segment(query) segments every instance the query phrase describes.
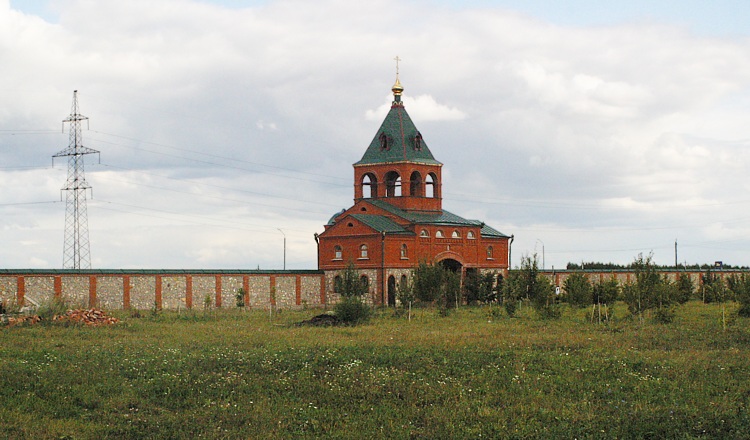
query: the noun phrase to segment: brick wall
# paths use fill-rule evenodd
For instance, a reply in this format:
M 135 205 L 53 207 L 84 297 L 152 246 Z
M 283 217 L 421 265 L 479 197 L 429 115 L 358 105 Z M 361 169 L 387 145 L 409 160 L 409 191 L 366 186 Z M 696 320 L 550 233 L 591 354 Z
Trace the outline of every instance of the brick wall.
M 267 308 L 273 303 L 280 308 L 320 307 L 326 304 L 324 273 L 316 270 L 302 271 L 239 271 L 235 272 L 120 270 L 103 271 L 95 270 L 74 271 L 62 270 L 0 270 L 0 302 L 5 304 L 38 305 L 46 304 L 57 298 L 76 308 L 97 307 L 109 310 L 128 308 L 146 310 L 155 308 L 169 310 L 192 308 L 214 307 L 229 308 L 237 307 L 237 294 L 240 288 L 245 292 L 244 301 L 247 308 Z

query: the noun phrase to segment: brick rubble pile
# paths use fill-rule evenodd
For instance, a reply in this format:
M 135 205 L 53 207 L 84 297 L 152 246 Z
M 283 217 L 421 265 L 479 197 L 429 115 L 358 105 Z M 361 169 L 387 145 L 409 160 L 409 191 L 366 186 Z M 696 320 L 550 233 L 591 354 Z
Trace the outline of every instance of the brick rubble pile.
M 107 316 L 102 310 L 94 309 L 77 309 L 75 310 L 68 310 L 64 315 L 56 315 L 52 318 L 52 322 L 61 323 L 81 324 L 89 326 L 110 325 L 120 322 L 117 318 Z M 5 325 L 9 327 L 19 325 L 32 325 L 41 322 L 42 318 L 38 315 L 16 316 L 12 316 L 2 315 L 2 319 L 0 319 L 0 326 Z

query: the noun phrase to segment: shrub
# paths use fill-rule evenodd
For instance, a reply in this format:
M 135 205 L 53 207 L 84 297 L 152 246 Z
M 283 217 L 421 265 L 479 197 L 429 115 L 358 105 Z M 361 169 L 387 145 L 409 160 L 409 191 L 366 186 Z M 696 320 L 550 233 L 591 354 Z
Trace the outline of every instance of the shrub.
M 370 307 L 362 301 L 360 297 L 343 297 L 340 301 L 335 304 L 334 309 L 335 315 L 344 323 L 351 325 L 359 324 L 367 321 L 371 317 L 372 311 Z
M 334 311 L 337 317 L 343 322 L 347 324 L 353 325 L 367 321 L 371 314 L 371 310 L 369 306 L 362 301 L 362 297 L 367 293 L 368 287 L 362 280 L 352 261 L 341 272 L 337 280 L 340 280 L 337 287 L 337 291 L 341 297 L 334 307 Z
M 236 305 L 239 308 L 243 308 L 245 305 L 245 292 L 244 288 L 238 288 L 235 295 Z

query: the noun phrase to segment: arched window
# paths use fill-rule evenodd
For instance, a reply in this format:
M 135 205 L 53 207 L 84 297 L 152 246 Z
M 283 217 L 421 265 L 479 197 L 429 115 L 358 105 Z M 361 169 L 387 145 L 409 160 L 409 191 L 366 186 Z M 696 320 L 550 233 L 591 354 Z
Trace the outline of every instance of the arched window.
M 451 238 L 460 238 L 460 234 L 458 230 L 454 230 L 451 235 Z
M 336 275 L 334 279 L 334 283 L 333 288 L 334 293 L 340 293 L 342 289 L 342 279 L 340 275 Z
M 373 198 L 377 197 L 377 179 L 375 175 L 371 173 L 366 173 L 362 178 L 362 182 L 361 184 L 362 188 L 363 198 Z
M 423 187 L 422 176 L 418 171 L 414 171 L 411 175 L 410 180 L 410 196 L 420 197 L 424 196 L 423 191 Z
M 468 239 L 475 239 L 475 235 L 473 231 L 468 231 L 467 236 Z
M 419 236 L 422 237 L 429 237 L 429 234 L 426 229 L 422 229 Z
M 421 151 L 423 142 L 423 138 L 420 132 L 417 132 L 417 133 L 414 139 L 414 149 L 417 151 Z
M 426 194 L 425 192 L 425 197 L 433 198 L 437 196 L 437 179 L 435 173 L 429 173 L 426 178 L 425 188 Z
M 386 174 L 385 178 L 386 188 L 386 197 L 401 197 L 401 177 L 397 171 L 391 171 Z
M 488 246 L 487 249 L 487 259 L 493 259 L 493 248 L 492 246 Z
M 438 230 L 436 233 L 436 238 L 444 238 L 444 234 L 442 230 Z
M 407 259 L 408 257 L 408 249 L 406 244 L 402 244 L 400 250 L 400 255 L 401 259 Z
M 368 291 L 369 291 L 369 277 L 368 279 L 367 275 L 362 275 L 360 278 L 360 282 L 363 288 L 363 290 Z
M 388 150 L 390 149 L 390 145 L 388 137 L 384 132 L 381 132 L 378 138 L 379 140 L 381 150 Z
M 406 275 L 405 274 L 401 276 L 400 284 L 399 285 L 403 288 L 407 285 L 408 281 L 408 279 Z
M 337 244 L 334 248 L 334 260 L 341 260 L 343 255 L 342 254 L 342 247 L 338 245 Z
M 360 247 L 360 258 L 363 259 L 367 259 L 368 257 L 368 247 L 366 244 L 362 244 Z

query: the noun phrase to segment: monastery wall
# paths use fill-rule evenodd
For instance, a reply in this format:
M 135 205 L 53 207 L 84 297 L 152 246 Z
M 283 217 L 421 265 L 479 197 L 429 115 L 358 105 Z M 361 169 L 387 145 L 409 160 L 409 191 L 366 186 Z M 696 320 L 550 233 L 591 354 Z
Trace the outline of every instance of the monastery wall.
M 130 308 L 144 310 L 156 309 L 173 310 L 210 307 L 221 308 L 237 308 L 237 295 L 240 290 L 245 293 L 241 300 L 247 308 L 266 309 L 270 306 L 287 309 L 330 306 L 339 299 L 333 291 L 335 271 L 302 270 L 298 271 L 177 271 L 145 270 L 0 270 L 0 303 L 32 306 L 46 304 L 58 297 L 74 308 L 94 307 L 110 310 Z M 545 270 L 540 272 L 563 290 L 565 278 L 576 272 L 584 273 L 592 283 L 615 278 L 622 284 L 634 281 L 634 272 L 625 270 L 587 270 L 583 271 Z M 384 282 L 378 269 L 365 269 L 360 272 L 368 277 L 371 286 L 365 301 L 371 304 L 386 302 L 385 291 L 381 299 L 378 288 Z M 688 270 L 684 271 L 658 271 L 673 280 L 680 276 L 688 276 L 697 288 L 705 271 Z M 411 270 L 391 268 L 385 271 L 386 277 L 394 276 L 397 283 L 402 275 L 409 275 Z M 721 278 L 747 271 L 736 270 L 715 271 Z
M 110 310 L 130 308 L 144 310 L 155 309 L 174 310 L 205 307 L 228 308 L 238 307 L 238 293 L 242 292 L 241 302 L 248 308 L 267 308 L 272 305 L 280 308 L 291 309 L 326 305 L 325 279 L 322 271 L 313 270 L 291 271 L 195 271 L 128 270 L 0 270 L 0 303 L 33 306 L 46 304 L 58 297 L 74 308 L 95 307 Z

